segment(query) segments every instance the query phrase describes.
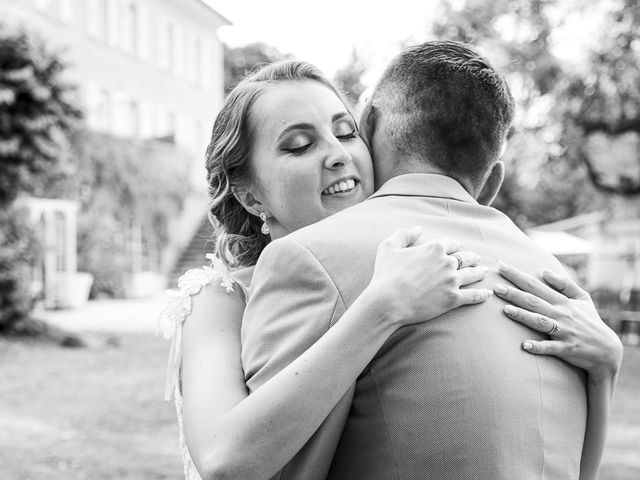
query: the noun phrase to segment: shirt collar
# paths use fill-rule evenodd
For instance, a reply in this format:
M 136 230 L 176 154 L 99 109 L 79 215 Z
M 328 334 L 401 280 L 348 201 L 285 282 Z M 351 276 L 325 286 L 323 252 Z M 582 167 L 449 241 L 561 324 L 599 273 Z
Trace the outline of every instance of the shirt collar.
M 404 174 L 392 178 L 382 185 L 370 198 L 374 198 L 386 196 L 415 196 L 445 198 L 471 203 L 478 203 L 464 188 L 459 182 L 452 178 L 441 174 L 433 174 L 415 173 L 413 174 Z

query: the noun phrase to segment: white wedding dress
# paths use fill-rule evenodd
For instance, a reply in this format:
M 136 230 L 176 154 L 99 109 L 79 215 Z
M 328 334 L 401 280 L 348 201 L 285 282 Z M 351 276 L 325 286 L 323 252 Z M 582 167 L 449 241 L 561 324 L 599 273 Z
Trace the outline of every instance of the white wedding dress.
M 165 400 L 169 401 L 173 392 L 179 428 L 179 446 L 183 460 L 185 480 L 202 480 L 196 469 L 188 451 L 185 440 L 183 422 L 183 401 L 180 382 L 180 370 L 182 359 L 182 327 L 192 310 L 192 296 L 197 294 L 207 285 L 215 281 L 228 293 L 233 293 L 235 284 L 242 289 L 246 301 L 248 298 L 249 286 L 254 267 L 230 271 L 221 260 L 212 254 L 207 254 L 206 258 L 211 262 L 209 266 L 188 270 L 178 279 L 178 291 L 171 290 L 167 291 L 168 299 L 167 304 L 160 314 L 156 335 L 162 334 L 171 343 L 165 388 Z

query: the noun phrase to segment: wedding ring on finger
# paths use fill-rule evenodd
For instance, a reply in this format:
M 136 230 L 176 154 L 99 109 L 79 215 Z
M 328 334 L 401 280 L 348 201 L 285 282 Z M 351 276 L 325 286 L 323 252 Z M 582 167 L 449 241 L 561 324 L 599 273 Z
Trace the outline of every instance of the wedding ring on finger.
M 551 318 L 552 323 L 553 323 L 551 328 L 547 333 L 548 336 L 552 336 L 556 334 L 559 330 L 559 324 L 556 320 L 552 319 Z
M 457 262 L 457 268 L 455 269 L 460 270 L 463 266 L 463 260 L 462 256 L 457 253 L 452 253 L 451 255 L 456 258 Z

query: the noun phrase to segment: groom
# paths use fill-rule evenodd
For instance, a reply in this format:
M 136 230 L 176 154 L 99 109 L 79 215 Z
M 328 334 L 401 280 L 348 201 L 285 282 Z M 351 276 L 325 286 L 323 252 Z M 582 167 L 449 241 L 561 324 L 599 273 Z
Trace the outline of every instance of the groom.
M 249 388 L 253 391 L 307 349 L 336 322 L 369 282 L 378 243 L 399 228 L 422 225 L 426 241 L 446 237 L 461 241 L 466 249 L 478 253 L 493 272 L 499 260 L 532 274 L 545 267 L 558 271 L 561 267 L 553 257 L 536 246 L 503 214 L 478 202 L 489 204 L 501 186 L 504 165 L 498 161 L 513 115 L 513 101 L 505 81 L 475 51 L 455 42 L 429 42 L 402 52 L 385 71 L 364 114 L 361 128 L 371 142 L 378 191 L 367 201 L 271 243 L 263 253 L 254 273 L 251 299 L 243 319 L 243 363 Z M 586 396 L 583 373 L 554 357 L 531 355 L 521 350 L 520 341 L 538 334 L 504 317 L 502 301 L 494 297 L 482 304 L 460 308 L 425 323 L 399 329 L 387 342 L 307 444 L 282 471 L 281 479 L 569 479 L 578 477 L 586 419 Z M 492 272 L 479 288 L 495 285 L 498 274 Z

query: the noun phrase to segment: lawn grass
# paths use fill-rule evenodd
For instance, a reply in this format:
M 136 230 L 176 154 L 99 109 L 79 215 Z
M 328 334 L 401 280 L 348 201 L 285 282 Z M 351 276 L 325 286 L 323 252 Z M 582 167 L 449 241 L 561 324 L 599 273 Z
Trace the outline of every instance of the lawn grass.
M 640 480 L 640 347 L 627 346 L 625 350 L 623 364 L 619 377 L 616 391 L 612 405 L 611 422 L 607 444 L 600 472 L 600 480 Z
M 146 334 L 120 335 L 120 345 L 79 349 L 62 348 L 51 344 L 0 340 L 0 462 L 0 478 L 9 480 L 132 479 L 180 479 L 183 475 L 177 443 L 177 429 L 173 404 L 161 400 L 168 347 L 165 341 Z
M 182 479 L 182 469 L 177 444 L 177 429 L 173 404 L 161 400 L 168 346 L 165 341 L 146 334 L 120 334 L 120 346 L 67 349 L 39 342 L 11 341 L 0 339 L 0 476 L 1 480 L 144 479 Z M 613 406 L 612 422 L 608 444 L 600 476 L 601 480 L 636 480 L 640 477 L 640 349 L 628 346 Z

